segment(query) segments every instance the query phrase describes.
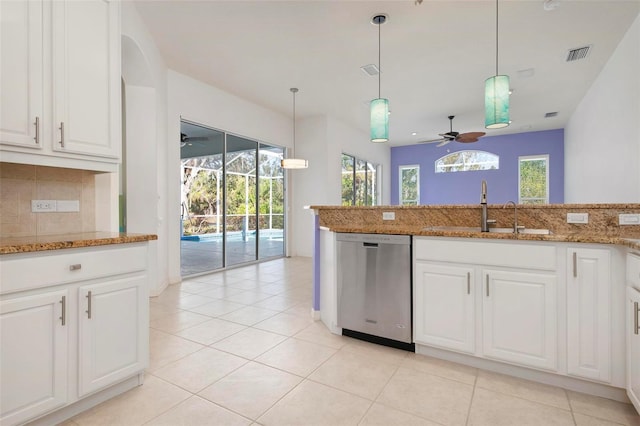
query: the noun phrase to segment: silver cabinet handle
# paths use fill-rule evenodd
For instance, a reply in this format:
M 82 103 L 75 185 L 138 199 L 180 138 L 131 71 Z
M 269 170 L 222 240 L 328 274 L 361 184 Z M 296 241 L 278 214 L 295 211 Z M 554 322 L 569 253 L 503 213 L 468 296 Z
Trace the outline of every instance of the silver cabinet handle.
M 470 279 L 471 273 L 469 272 L 467 272 L 467 294 L 470 294 L 470 290 L 471 288 L 470 283 Z
M 89 290 L 87 296 L 86 294 L 87 301 L 87 305 L 88 309 L 84 312 L 86 312 L 88 316 L 88 319 L 91 319 L 92 315 L 92 307 L 91 303 L 92 299 L 92 292 L 90 291 Z
M 61 147 L 63 147 L 65 146 L 64 129 L 64 122 L 60 122 L 60 127 L 59 127 L 61 139 L 60 138 L 60 143 Z
M 60 318 L 61 322 L 61 325 L 64 326 L 66 325 L 66 296 L 62 296 L 61 299 L 60 304 L 61 302 L 61 314 Z
M 640 334 L 640 323 L 639 325 L 640 319 L 640 307 L 638 302 L 634 302 L 634 334 L 636 335 Z
M 489 287 L 490 289 L 489 280 L 489 276 L 487 273 L 486 278 L 486 296 L 488 297 L 490 296 L 490 292 Z
M 73 264 L 69 266 L 69 270 L 72 271 L 80 270 L 82 266 L 81 264 Z
M 34 124 L 35 128 L 35 135 L 34 139 L 36 144 L 39 144 L 40 142 L 40 118 L 37 116 L 36 115 Z
M 577 252 L 574 251 L 573 254 L 573 276 L 574 278 L 577 277 Z

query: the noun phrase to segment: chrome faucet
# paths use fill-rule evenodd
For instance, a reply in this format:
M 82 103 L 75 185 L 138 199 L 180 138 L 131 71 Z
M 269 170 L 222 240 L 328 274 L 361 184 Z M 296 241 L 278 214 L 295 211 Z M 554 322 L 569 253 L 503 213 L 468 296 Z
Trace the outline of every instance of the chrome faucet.
M 507 201 L 503 206 L 503 210 L 505 208 L 509 205 L 513 205 L 514 209 L 514 221 L 513 230 L 514 234 L 518 234 L 520 229 L 524 229 L 524 226 L 518 226 L 517 215 L 517 204 L 513 201 L 509 200 L 511 201 Z
M 481 187 L 481 232 L 489 232 L 488 223 L 489 223 L 488 219 L 487 206 L 487 185 L 485 180 L 482 180 Z

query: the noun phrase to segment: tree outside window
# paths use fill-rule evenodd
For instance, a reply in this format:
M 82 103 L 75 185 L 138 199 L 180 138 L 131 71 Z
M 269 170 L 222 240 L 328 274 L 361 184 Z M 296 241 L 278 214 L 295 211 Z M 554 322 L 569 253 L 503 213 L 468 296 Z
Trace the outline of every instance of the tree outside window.
M 519 157 L 519 204 L 547 204 L 549 201 L 549 178 L 548 169 L 549 155 L 540 155 L 538 156 L 533 156 Z
M 342 177 L 341 181 L 342 191 L 342 205 L 350 206 L 355 205 L 360 206 L 377 204 L 377 166 L 366 161 L 347 154 L 342 154 Z
M 406 165 L 404 166 L 399 166 L 399 178 L 400 186 L 399 191 L 400 205 L 419 205 L 420 201 L 419 197 L 420 193 L 419 184 L 419 166 L 415 165 Z

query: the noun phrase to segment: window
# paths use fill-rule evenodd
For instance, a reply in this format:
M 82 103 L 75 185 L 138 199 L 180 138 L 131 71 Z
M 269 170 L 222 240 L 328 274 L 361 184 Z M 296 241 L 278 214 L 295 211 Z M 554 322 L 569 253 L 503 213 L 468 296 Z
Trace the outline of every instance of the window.
M 547 204 L 549 201 L 549 175 L 548 169 L 549 155 L 540 155 L 538 156 L 531 156 L 519 157 L 519 204 Z
M 420 180 L 419 175 L 419 166 L 415 165 L 407 165 L 403 166 L 399 166 L 399 199 L 400 205 L 420 205 L 420 193 L 419 184 Z
M 499 156 L 489 152 L 481 151 L 467 150 L 452 153 L 442 157 L 435 162 L 435 173 L 442 173 L 466 171 L 486 170 L 499 169 Z
M 354 205 L 358 206 L 367 205 L 377 205 L 377 178 L 377 165 L 368 162 L 347 154 L 342 154 L 342 205 Z

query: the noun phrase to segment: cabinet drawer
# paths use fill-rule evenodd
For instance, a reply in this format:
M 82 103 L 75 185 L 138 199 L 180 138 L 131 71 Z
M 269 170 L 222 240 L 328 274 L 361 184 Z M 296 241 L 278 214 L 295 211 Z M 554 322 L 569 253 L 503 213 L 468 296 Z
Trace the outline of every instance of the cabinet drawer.
M 440 261 L 497 266 L 519 268 L 547 270 L 551 271 L 557 269 L 556 248 L 552 245 L 495 241 L 490 242 L 482 241 L 434 239 L 415 237 L 414 242 L 415 259 L 420 260 Z
M 147 257 L 147 250 L 146 243 L 137 243 L 111 246 L 103 246 L 99 248 L 66 249 L 57 251 L 4 255 L 0 256 L 0 293 L 7 293 L 60 284 L 128 273 L 146 269 Z
M 640 254 L 632 253 L 627 253 L 626 277 L 627 283 L 636 288 L 640 290 Z

